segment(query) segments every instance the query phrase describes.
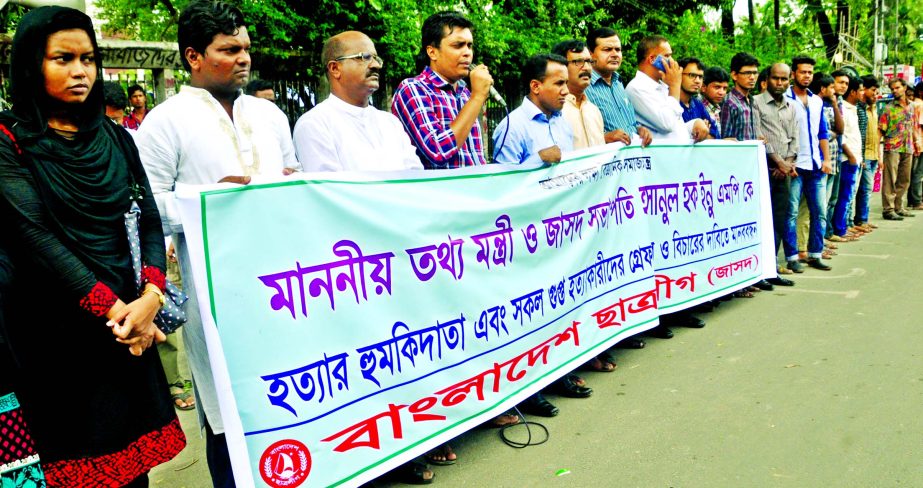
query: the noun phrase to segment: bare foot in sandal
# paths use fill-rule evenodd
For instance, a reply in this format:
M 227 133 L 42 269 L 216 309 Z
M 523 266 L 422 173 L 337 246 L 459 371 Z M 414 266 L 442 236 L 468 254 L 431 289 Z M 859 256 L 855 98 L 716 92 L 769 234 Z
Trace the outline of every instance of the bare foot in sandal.
M 442 444 L 424 455 L 425 460 L 430 464 L 437 465 L 451 465 L 455 464 L 457 460 L 457 456 L 448 444 Z
M 499 428 L 520 423 L 520 419 L 518 415 L 508 413 L 504 413 L 492 419 L 484 424 L 485 426 L 495 428 Z

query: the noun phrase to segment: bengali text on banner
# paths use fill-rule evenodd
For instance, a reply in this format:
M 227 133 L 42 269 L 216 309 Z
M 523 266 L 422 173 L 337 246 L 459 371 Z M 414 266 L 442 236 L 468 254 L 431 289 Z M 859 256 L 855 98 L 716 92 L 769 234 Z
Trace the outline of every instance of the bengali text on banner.
M 712 142 L 691 146 L 625 147 L 615 144 L 569 154 L 562 164 L 544 168 L 490 167 L 465 171 L 415 172 L 375 175 L 313 174 L 282 182 L 204 191 L 177 190 L 213 365 L 238 484 L 274 487 L 356 485 L 369 480 L 499 414 L 622 339 L 656 326 L 659 314 L 675 312 L 775 275 L 773 233 L 763 146 L 757 143 Z

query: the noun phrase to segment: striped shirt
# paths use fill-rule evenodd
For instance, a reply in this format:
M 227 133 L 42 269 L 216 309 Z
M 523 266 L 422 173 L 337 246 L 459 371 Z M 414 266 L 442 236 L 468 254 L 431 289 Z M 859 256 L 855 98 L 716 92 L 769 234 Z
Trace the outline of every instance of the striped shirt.
M 454 86 L 427 66 L 420 75 L 402 81 L 393 95 L 391 111 L 402 123 L 426 169 L 445 169 L 486 164 L 484 156 L 480 124 L 475 122 L 468 137 L 463 145 L 459 146 L 456 142 L 455 135 L 450 126 L 471 96 L 470 91 L 461 80 Z
M 859 152 L 863 155 L 857 154 L 855 155 L 861 159 L 864 155 L 864 149 L 866 145 L 867 138 L 868 118 L 867 106 L 863 101 L 857 102 L 858 114 L 858 123 L 861 137 L 862 151 Z
M 603 116 L 605 131 L 621 130 L 629 134 L 635 134 L 637 130 L 637 122 L 634 109 L 628 98 L 618 73 L 613 73 L 611 84 L 606 82 L 594 69 L 591 73 L 591 83 L 584 92 L 592 103 L 599 109 Z
M 728 95 L 722 105 L 721 116 L 721 132 L 723 137 L 736 139 L 740 141 L 753 140 L 757 137 L 750 99 L 749 95 L 745 95 L 734 88 Z
M 754 119 L 758 125 L 759 132 L 766 138 L 766 154 L 777 154 L 780 159 L 797 158 L 800 147 L 799 136 L 800 132 L 799 123 L 799 117 L 793 101 L 783 96 L 781 100 L 777 102 L 770 93 L 765 92 L 753 98 L 753 107 Z

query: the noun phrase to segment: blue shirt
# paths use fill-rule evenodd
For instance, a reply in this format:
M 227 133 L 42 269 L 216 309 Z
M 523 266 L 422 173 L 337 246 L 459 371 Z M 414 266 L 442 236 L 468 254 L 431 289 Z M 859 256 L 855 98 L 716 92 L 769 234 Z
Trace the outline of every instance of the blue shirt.
M 718 127 L 701 100 L 697 97 L 692 97 L 690 100 L 690 105 L 686 106 L 680 100 L 680 105 L 683 109 L 682 119 L 686 122 L 696 119 L 702 119 L 707 121 L 710 125 L 710 135 L 715 139 L 721 139 Z
M 538 151 L 557 145 L 563 153 L 573 151 L 573 130 L 560 111 L 552 113 L 550 118 L 543 113 L 531 100 L 525 98 L 522 104 L 501 121 L 493 132 L 494 162 L 506 164 L 516 164 L 541 162 Z
M 796 111 L 800 120 L 800 135 L 799 140 L 800 148 L 796 163 L 797 169 L 814 170 L 819 170 L 823 163 L 823 156 L 820 150 L 819 141 L 828 139 L 828 129 L 826 121 L 822 115 L 823 109 L 823 101 L 807 89 L 808 103 L 807 108 L 794 93 L 791 86 L 785 96 L 793 100 Z
M 591 84 L 586 88 L 585 93 L 592 103 L 599 108 L 603 116 L 605 131 L 621 130 L 631 135 L 637 132 L 637 122 L 634 109 L 628 98 L 618 73 L 613 73 L 611 84 L 607 83 L 595 70 L 591 70 Z

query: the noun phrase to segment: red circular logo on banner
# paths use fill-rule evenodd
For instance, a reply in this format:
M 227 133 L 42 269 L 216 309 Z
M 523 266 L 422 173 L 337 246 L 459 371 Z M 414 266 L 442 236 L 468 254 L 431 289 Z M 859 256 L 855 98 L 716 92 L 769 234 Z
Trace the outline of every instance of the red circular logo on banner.
M 277 488 L 283 487 L 290 488 L 297 487 L 307 479 L 311 468 L 311 460 L 310 453 L 305 445 L 297 440 L 288 439 L 276 442 L 267 448 L 263 453 L 260 460 L 260 473 L 263 480 L 267 485 Z

